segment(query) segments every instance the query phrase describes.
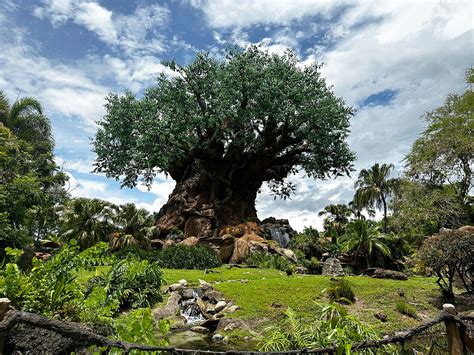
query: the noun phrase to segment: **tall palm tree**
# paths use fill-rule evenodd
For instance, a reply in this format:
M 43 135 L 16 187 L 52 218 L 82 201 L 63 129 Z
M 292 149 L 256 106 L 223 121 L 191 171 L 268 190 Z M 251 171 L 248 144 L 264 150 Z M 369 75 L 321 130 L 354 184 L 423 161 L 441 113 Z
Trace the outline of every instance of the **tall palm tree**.
M 378 209 L 383 208 L 383 212 L 384 216 L 383 220 L 385 233 L 387 230 L 387 200 L 394 188 L 394 179 L 389 179 L 390 173 L 394 167 L 393 164 L 379 164 L 377 163 L 368 169 L 362 169 L 359 174 L 358 179 L 355 183 L 357 199 L 363 207 L 370 207 L 375 205 Z
M 380 233 L 378 227 L 364 220 L 355 220 L 346 227 L 346 231 L 344 235 L 341 239 L 342 245 L 342 250 L 345 252 L 353 252 L 357 256 L 365 257 L 367 268 L 371 267 L 371 257 L 375 250 L 380 251 L 385 256 L 390 256 L 391 252 L 388 244 L 389 238 L 385 235 Z
M 375 215 L 375 210 L 370 206 L 364 206 L 360 198 L 359 194 L 355 193 L 353 200 L 348 203 L 348 207 L 350 208 L 352 213 L 357 220 L 365 220 L 366 218 L 364 214 L 363 215 L 363 210 L 365 210 L 369 217 L 374 217 Z
M 68 241 L 72 239 L 76 240 L 82 249 L 87 248 L 99 242 L 108 240 L 113 227 L 113 215 L 116 207 L 104 201 L 97 199 L 77 198 L 72 200 L 66 205 L 62 218 L 64 229 L 62 239 Z
M 153 217 L 144 209 L 137 209 L 134 203 L 130 203 L 120 206 L 115 216 L 114 221 L 115 228 L 118 229 L 112 236 L 110 243 L 112 248 L 114 249 L 126 246 L 140 246 L 145 248 L 149 246 L 149 242 L 150 238 L 157 229 Z
M 41 104 L 37 99 L 30 97 L 21 98 L 10 104 L 7 97 L 4 92 L 0 90 L 0 123 L 11 130 L 17 137 L 35 145 L 42 145 L 46 144 L 48 148 L 54 146 L 54 141 L 51 127 L 49 119 L 43 115 L 43 109 Z
M 324 227 L 326 231 L 331 237 L 331 241 L 335 244 L 337 243 L 337 238 L 343 234 L 345 225 L 349 222 L 349 218 L 351 214 L 351 210 L 347 205 L 343 204 L 330 204 L 324 208 L 324 210 L 319 212 L 318 215 L 321 216 L 325 215 L 324 223 Z

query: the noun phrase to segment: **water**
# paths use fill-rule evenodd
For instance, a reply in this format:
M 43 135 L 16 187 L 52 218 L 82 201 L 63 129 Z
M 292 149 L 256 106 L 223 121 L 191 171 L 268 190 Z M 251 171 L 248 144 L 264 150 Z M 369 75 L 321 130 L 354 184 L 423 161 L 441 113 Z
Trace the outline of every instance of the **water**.
M 186 324 L 191 326 L 201 324 L 206 320 L 199 307 L 197 304 L 198 294 L 193 289 L 193 298 L 183 301 L 180 306 L 181 308 L 181 314 L 186 320 Z
M 270 227 L 269 230 L 271 235 L 271 239 L 276 241 L 279 245 L 279 246 L 284 248 L 287 247 L 290 241 L 290 237 L 288 233 L 283 233 L 280 228 L 278 228 Z

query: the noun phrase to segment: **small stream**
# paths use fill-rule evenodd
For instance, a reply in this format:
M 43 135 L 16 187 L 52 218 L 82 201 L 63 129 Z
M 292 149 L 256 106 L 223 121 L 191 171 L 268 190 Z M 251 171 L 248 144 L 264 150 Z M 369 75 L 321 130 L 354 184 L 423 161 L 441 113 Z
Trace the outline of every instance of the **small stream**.
M 180 303 L 181 310 L 181 314 L 186 320 L 186 324 L 190 326 L 202 324 L 206 320 L 201 311 L 197 303 L 198 296 L 197 292 L 193 289 L 193 298 L 184 301 Z

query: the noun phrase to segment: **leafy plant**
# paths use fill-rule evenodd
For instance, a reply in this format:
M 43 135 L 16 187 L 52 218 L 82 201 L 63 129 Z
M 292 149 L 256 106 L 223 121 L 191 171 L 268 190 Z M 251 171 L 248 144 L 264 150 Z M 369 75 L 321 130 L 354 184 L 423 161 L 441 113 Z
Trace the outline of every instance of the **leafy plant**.
M 158 256 L 158 263 L 162 268 L 181 269 L 203 269 L 216 267 L 221 265 L 221 262 L 217 254 L 209 247 L 202 245 L 191 246 L 175 245 L 161 251 Z
M 256 266 L 261 268 L 274 269 L 278 270 L 285 271 L 289 269 L 291 264 L 288 260 L 280 255 L 265 253 L 257 252 L 252 254 L 246 259 L 246 264 L 250 266 Z
M 401 300 L 396 303 L 396 310 L 400 313 L 416 319 L 418 319 L 417 311 L 415 307 L 412 305 L 402 300 Z
M 298 233 L 291 241 L 290 247 L 293 249 L 299 250 L 303 253 L 305 257 L 309 259 L 313 257 L 321 258 L 322 254 L 326 252 L 328 247 L 329 241 L 325 237 L 321 237 L 316 229 L 311 227 L 305 227 L 302 233 Z
M 331 280 L 330 286 L 324 290 L 327 295 L 331 301 L 333 301 L 341 303 L 350 304 L 356 301 L 355 294 L 352 289 L 352 287 L 349 281 L 343 278 L 339 279 Z

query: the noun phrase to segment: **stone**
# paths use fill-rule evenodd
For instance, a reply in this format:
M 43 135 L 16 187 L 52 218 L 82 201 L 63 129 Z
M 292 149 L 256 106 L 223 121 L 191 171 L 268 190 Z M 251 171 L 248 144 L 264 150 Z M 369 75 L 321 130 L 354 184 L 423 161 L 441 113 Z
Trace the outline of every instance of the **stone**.
M 211 285 L 205 281 L 200 279 L 199 281 L 200 287 L 201 289 L 205 291 L 211 288 Z
M 10 309 L 11 303 L 10 299 L 6 298 L 0 298 L 0 320 L 2 320 L 6 312 Z
M 201 326 L 192 326 L 190 330 L 194 332 L 201 333 L 209 333 L 209 329 L 205 327 Z
M 173 316 L 177 314 L 179 309 L 180 308 L 179 303 L 181 299 L 181 295 L 177 292 L 172 292 L 169 297 L 167 301 L 167 303 L 164 307 L 156 308 L 152 310 L 152 313 L 155 319 L 161 319 Z
M 472 234 L 474 234 L 474 226 L 470 225 L 472 226 L 463 226 L 457 229 L 457 232 L 462 236 Z
M 217 313 L 221 311 L 226 307 L 227 303 L 224 301 L 221 301 L 217 302 L 217 303 L 214 308 L 214 311 Z
M 224 336 L 218 333 L 217 333 L 212 336 L 212 340 L 215 342 L 219 342 L 223 341 L 224 337 Z
M 230 306 L 229 306 L 223 309 L 223 312 L 226 313 L 232 313 L 240 309 L 240 307 L 236 305 L 232 305 Z
M 297 233 L 290 225 L 287 219 L 277 219 L 273 217 L 270 217 L 265 219 L 260 223 L 266 238 L 277 242 L 279 246 L 285 248 L 289 245 L 291 240 Z
M 154 249 L 159 250 L 163 248 L 165 244 L 165 241 L 160 239 L 154 239 L 150 241 L 150 245 L 152 249 Z
M 234 250 L 235 242 L 235 238 L 230 234 L 225 234 L 220 238 L 221 240 L 218 253 L 220 259 L 223 263 L 227 263 L 230 259 L 232 256 Z
M 407 280 L 409 278 L 403 272 L 391 270 L 388 270 L 380 268 L 369 268 L 369 269 L 364 270 L 363 275 L 369 276 L 374 278 L 385 279 L 403 280 Z
M 386 322 L 388 319 L 387 315 L 381 312 L 374 314 L 375 318 L 379 319 L 382 322 Z
M 236 264 L 244 262 L 251 253 L 252 252 L 258 251 L 258 249 L 265 249 L 265 239 L 261 237 L 254 233 L 246 234 L 240 238 L 236 240 L 232 256 L 229 263 Z
M 305 267 L 301 266 L 297 266 L 295 269 L 295 273 L 298 274 L 308 274 L 309 272 L 309 270 Z
M 189 299 L 193 299 L 194 297 L 194 293 L 192 288 L 185 288 L 180 291 L 182 298 L 186 300 Z
M 180 290 L 184 288 L 184 285 L 183 285 L 179 283 L 175 284 L 173 284 L 168 287 L 168 290 L 171 291 L 176 291 Z
M 175 245 L 177 243 L 174 240 L 168 239 L 164 241 L 163 245 L 163 249 L 165 249 Z
M 295 254 L 292 250 L 288 249 L 281 249 L 281 254 L 289 260 L 292 261 L 296 263 L 297 262 L 297 258 Z
M 178 283 L 184 286 L 187 286 L 188 284 L 187 280 L 183 279 L 182 279 L 178 281 Z
M 198 244 L 199 243 L 199 239 L 197 237 L 193 236 L 191 236 L 178 243 L 178 245 L 190 246 L 194 246 Z
M 325 276 L 344 276 L 344 273 L 341 262 L 338 259 L 334 258 L 328 258 L 323 264 L 322 275 Z

